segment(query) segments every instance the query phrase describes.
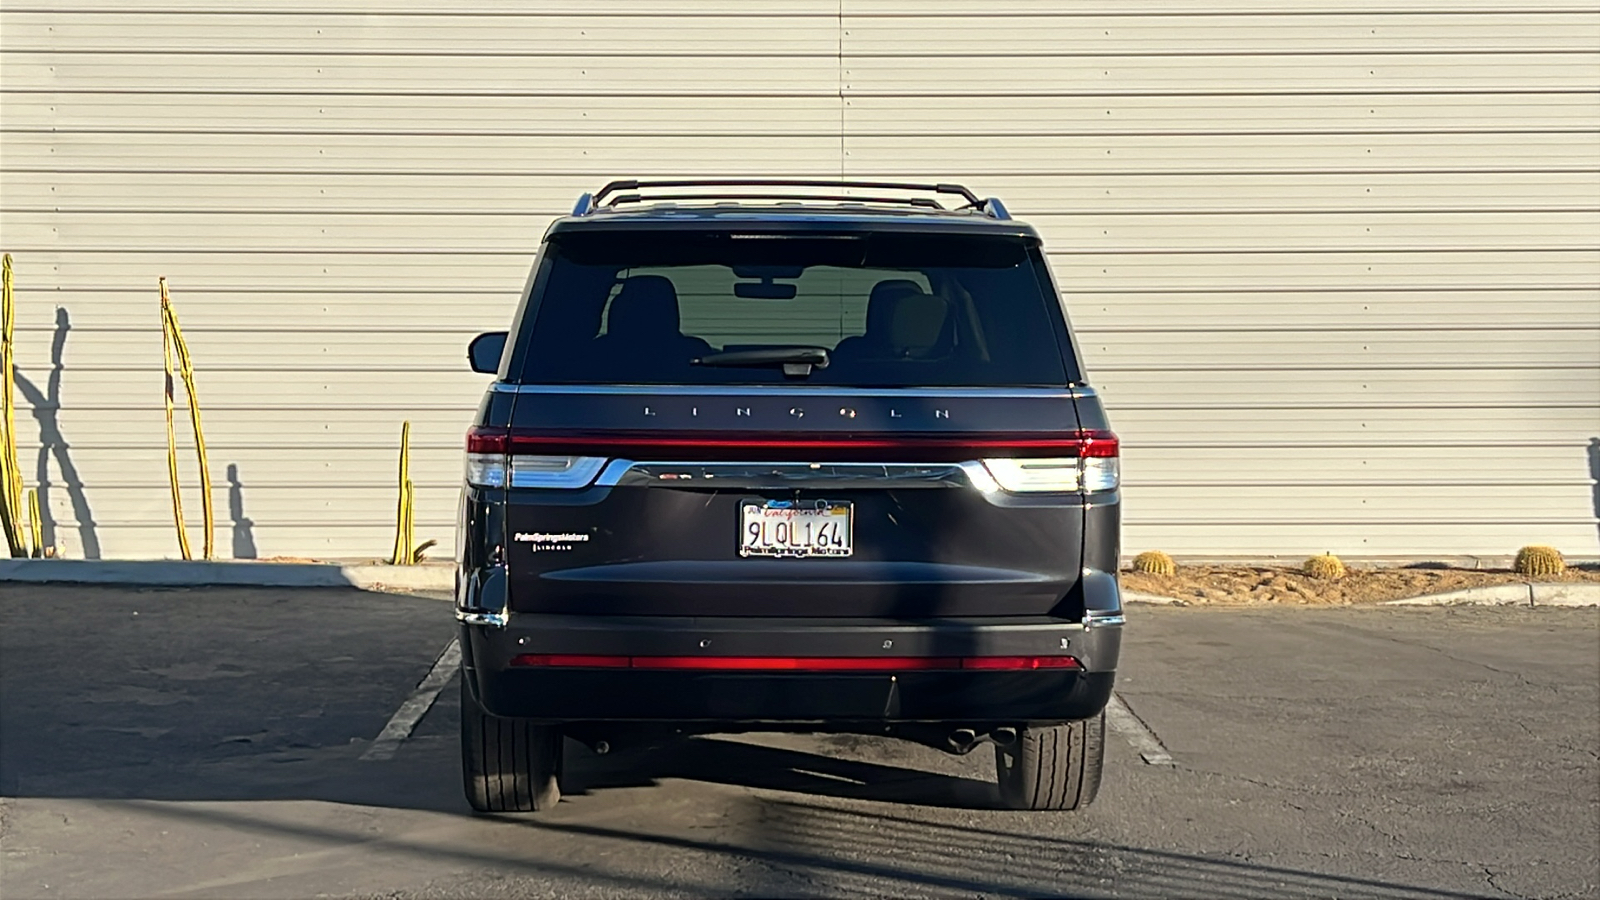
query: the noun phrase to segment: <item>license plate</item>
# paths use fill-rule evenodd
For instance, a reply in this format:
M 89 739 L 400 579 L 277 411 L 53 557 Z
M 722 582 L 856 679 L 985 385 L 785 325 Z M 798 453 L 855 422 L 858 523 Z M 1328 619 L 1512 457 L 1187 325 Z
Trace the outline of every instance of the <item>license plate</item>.
M 817 501 L 746 501 L 741 506 L 741 536 L 739 552 L 741 556 L 804 557 L 849 557 L 852 552 L 852 503 Z

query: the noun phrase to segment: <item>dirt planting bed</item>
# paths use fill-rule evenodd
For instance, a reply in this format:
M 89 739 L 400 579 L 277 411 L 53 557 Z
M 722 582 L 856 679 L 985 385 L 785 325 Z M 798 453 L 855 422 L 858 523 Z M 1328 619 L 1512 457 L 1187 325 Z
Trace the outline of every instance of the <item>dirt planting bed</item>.
M 1528 580 L 1507 570 L 1478 570 L 1443 568 L 1349 568 L 1344 579 L 1322 580 L 1307 576 L 1294 567 L 1227 565 L 1182 565 L 1174 576 L 1165 577 L 1127 571 L 1121 574 L 1123 589 L 1175 598 L 1194 605 L 1248 605 L 1271 604 L 1344 605 L 1374 603 L 1498 584 L 1524 583 Z M 1564 576 L 1538 579 L 1542 582 L 1600 582 L 1600 567 L 1569 568 Z

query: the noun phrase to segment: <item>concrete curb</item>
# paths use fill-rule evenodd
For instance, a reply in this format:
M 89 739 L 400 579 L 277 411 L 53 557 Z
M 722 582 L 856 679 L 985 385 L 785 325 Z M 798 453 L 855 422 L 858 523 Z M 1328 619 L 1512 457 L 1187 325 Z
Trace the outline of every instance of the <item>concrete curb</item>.
M 1386 602 L 1384 606 L 1445 606 L 1460 605 L 1533 607 L 1542 606 L 1583 607 L 1600 607 L 1600 583 L 1558 583 L 1527 583 L 1487 586 Z
M 1385 606 L 1438 606 L 1461 605 L 1532 606 L 1530 584 L 1523 583 L 1479 587 L 1384 602 Z
M 342 574 L 352 586 L 368 590 L 409 591 L 454 591 L 456 567 L 452 564 L 427 564 L 412 566 L 374 565 L 349 565 L 339 567 Z
M 159 586 L 355 587 L 368 590 L 413 591 L 450 591 L 454 590 L 454 564 L 427 564 L 411 566 L 215 561 L 152 560 L 142 561 L 0 559 L 0 582 L 104 584 Z
M 1124 603 L 1130 603 L 1185 606 L 1190 604 L 1181 599 L 1133 591 L 1123 590 L 1120 597 Z
M 1441 566 L 1471 570 L 1511 570 L 1515 558 L 1514 554 L 1468 555 L 1449 554 L 1433 556 L 1376 556 L 1339 554 L 1341 561 L 1359 568 L 1436 568 Z M 1299 568 L 1308 554 L 1249 556 L 1215 556 L 1188 554 L 1171 554 L 1178 566 L 1204 565 L 1286 567 Z M 1578 555 L 1564 554 L 1568 566 L 1600 565 L 1600 558 L 1591 554 Z M 1121 556 L 1121 566 L 1124 570 L 1131 564 L 1133 554 Z

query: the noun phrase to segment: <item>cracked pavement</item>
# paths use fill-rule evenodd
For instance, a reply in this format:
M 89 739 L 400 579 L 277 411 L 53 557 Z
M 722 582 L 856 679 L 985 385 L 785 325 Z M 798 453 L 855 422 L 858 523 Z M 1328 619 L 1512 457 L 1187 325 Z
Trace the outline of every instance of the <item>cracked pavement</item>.
M 448 688 L 391 761 L 359 759 L 453 634 L 446 604 L 434 599 L 343 590 L 135 589 L 0 585 L 0 895 L 7 897 L 566 897 L 758 895 L 1464 898 L 1597 896 L 1600 882 L 1600 611 L 1520 608 L 1290 609 L 1133 608 L 1118 691 L 1173 755 L 1174 766 L 1148 766 L 1120 734 L 1108 734 L 1107 776 L 1097 805 L 1081 816 L 994 810 L 991 756 L 980 750 L 963 759 L 883 739 L 794 735 L 709 738 L 597 757 L 571 746 L 564 803 L 547 816 L 472 817 L 460 796 L 453 689 Z

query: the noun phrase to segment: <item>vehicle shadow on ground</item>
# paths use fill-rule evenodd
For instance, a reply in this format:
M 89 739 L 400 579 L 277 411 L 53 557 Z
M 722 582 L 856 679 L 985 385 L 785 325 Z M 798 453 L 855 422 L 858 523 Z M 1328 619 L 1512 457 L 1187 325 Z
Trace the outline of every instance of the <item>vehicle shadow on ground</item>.
M 161 819 L 269 838 L 287 838 L 331 845 L 363 844 L 380 851 L 493 874 L 503 887 L 527 877 L 529 893 L 547 893 L 552 885 L 580 883 L 615 895 L 642 896 L 670 893 L 728 896 L 816 896 L 841 895 L 1147 897 L 1202 896 L 1232 900 L 1291 897 L 1340 897 L 1346 900 L 1465 900 L 1494 896 L 1264 864 L 1234 855 L 1204 855 L 1151 849 L 1098 840 L 1026 833 L 1040 814 L 1016 814 L 1013 827 L 935 822 L 881 811 L 839 808 L 798 801 L 756 799 L 755 821 L 747 828 L 670 832 L 579 821 L 568 815 L 501 815 L 477 819 L 481 824 L 529 832 L 530 841 L 501 849 L 505 841 L 429 840 L 419 835 L 377 838 L 356 826 L 298 823 L 223 807 L 129 802 L 127 807 Z M 708 884 L 689 874 L 707 870 L 741 875 L 735 880 Z M 584 845 L 606 849 L 600 857 L 582 854 Z
M 1474 898 L 1494 895 L 1432 889 L 1380 880 L 1327 874 L 1251 861 L 1237 856 L 1211 856 L 1156 850 L 1104 841 L 1026 833 L 1017 829 L 1040 824 L 1041 813 L 1018 813 L 1008 818 L 1017 828 L 941 823 L 883 811 L 840 808 L 803 802 L 766 801 L 753 837 L 737 845 L 676 835 L 644 834 L 606 826 L 523 817 L 505 819 L 539 832 L 625 840 L 688 852 L 727 853 L 803 878 L 807 894 L 856 895 L 882 894 L 885 890 L 1009 896 L 1204 896 L 1216 898 L 1339 897 L 1349 900 L 1386 900 L 1390 898 Z
M 972 809 L 993 809 L 999 807 L 997 788 L 990 782 L 960 776 L 712 737 L 703 737 L 666 742 L 656 746 L 599 757 L 568 744 L 569 766 L 563 778 L 563 792 L 570 797 L 617 788 L 649 785 L 671 778 L 836 798 Z M 981 755 L 990 752 L 986 745 L 972 751 Z
M 240 833 L 363 846 L 455 867 L 466 866 L 534 879 L 578 880 L 630 895 L 677 891 L 730 893 L 728 884 L 678 884 L 671 872 L 642 871 L 623 854 L 612 863 L 572 863 L 572 855 L 589 843 L 614 848 L 619 841 L 658 856 L 663 851 L 761 872 L 755 882 L 730 892 L 752 895 L 917 893 L 922 894 L 1205 896 L 1228 898 L 1336 896 L 1377 900 L 1396 897 L 1455 898 L 1482 896 L 1259 864 L 1246 860 L 1162 851 L 1058 834 L 1094 833 L 1090 820 L 1033 813 L 984 812 L 997 804 L 993 785 L 971 778 L 718 737 L 683 739 L 598 757 L 569 742 L 568 794 L 576 800 L 547 815 L 472 817 L 461 799 L 454 741 L 455 705 L 444 699 L 430 714 L 417 738 L 389 762 L 361 762 L 357 746 L 253 747 L 250 740 L 228 741 L 224 753 L 209 744 L 163 757 L 41 782 L 38 774 L 22 782 L 20 796 L 95 798 L 154 818 L 186 821 Z M 358 826 L 286 821 L 274 808 L 151 801 L 298 801 L 432 811 L 462 818 L 463 828 L 524 829 L 554 838 L 530 843 L 547 851 L 463 847 L 462 835 L 434 840 L 424 835 L 398 835 L 376 841 Z M 602 803 L 602 820 L 589 822 L 586 798 L 675 779 L 786 793 L 791 796 L 706 794 L 706 802 L 744 808 L 750 826 L 705 831 L 616 824 L 615 805 Z M 173 705 L 134 706 L 147 716 L 127 716 L 119 727 L 120 742 L 141 741 L 140 729 L 167 729 Z M 984 818 L 956 823 L 934 821 L 932 807 L 963 807 Z M 183 713 L 205 719 L 208 709 L 191 707 Z M 1044 825 L 1052 835 L 1024 833 Z

